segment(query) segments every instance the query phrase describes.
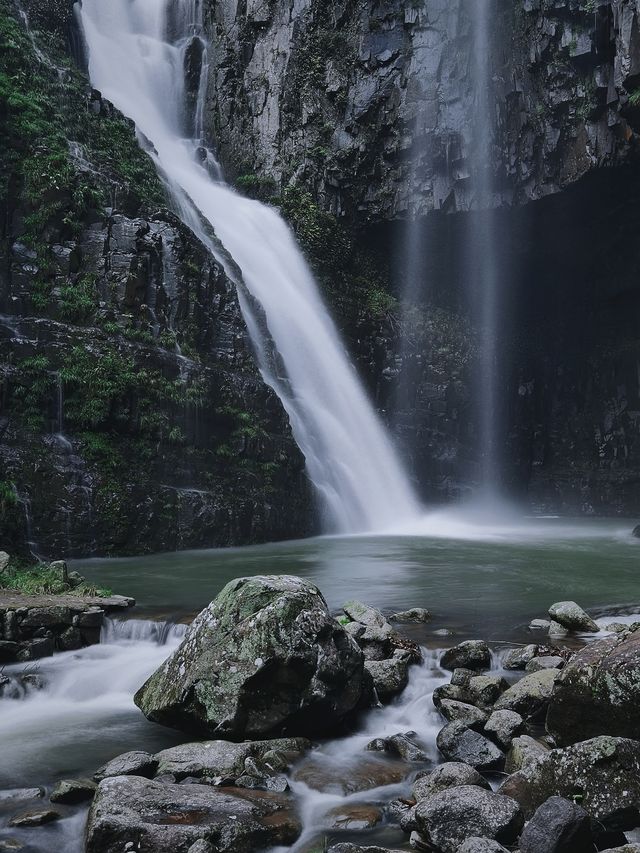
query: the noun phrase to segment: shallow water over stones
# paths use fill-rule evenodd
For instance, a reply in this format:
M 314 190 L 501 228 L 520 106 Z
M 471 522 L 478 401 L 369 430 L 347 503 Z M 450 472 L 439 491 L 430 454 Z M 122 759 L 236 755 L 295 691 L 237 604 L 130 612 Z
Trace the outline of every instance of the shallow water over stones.
M 210 601 L 230 576 L 265 572 L 294 573 L 316 580 L 333 610 L 355 597 L 380 608 L 385 614 L 415 606 L 430 609 L 432 621 L 397 626 L 423 646 L 425 662 L 411 668 L 408 688 L 392 704 L 366 713 L 354 734 L 324 742 L 293 768 L 288 778 L 304 831 L 293 847 L 279 847 L 276 852 L 313 853 L 325 842 L 354 841 L 408 851 L 407 837 L 400 829 L 389 802 L 410 796 L 415 776 L 441 762 L 435 738 L 445 723 L 433 706 L 432 690 L 448 682 L 452 674 L 440 669 L 438 648 L 449 647 L 467 638 L 490 640 L 491 672 L 470 678 L 515 680 L 525 675 L 526 653 L 518 671 L 502 669 L 502 660 L 514 640 L 523 644 L 549 644 L 545 633 L 527 629 L 532 617 L 545 617 L 551 603 L 574 597 L 593 615 L 613 614 L 598 622 L 620 621 L 611 590 L 626 613 L 634 612 L 638 547 L 623 522 L 562 525 L 549 521 L 509 536 L 502 530 L 465 539 L 431 537 L 324 539 L 227 551 L 192 552 L 132 560 L 88 561 L 81 568 L 90 579 L 137 596 L 143 605 L 137 611 L 183 618 Z M 17 836 L 39 853 L 60 849 L 73 853 L 82 852 L 86 807 L 55 806 L 62 818 L 39 829 L 8 828 L 8 819 L 16 812 L 49 808 L 48 794 L 59 779 L 91 776 L 103 763 L 131 749 L 154 754 L 188 739 L 145 720 L 132 704 L 133 693 L 179 643 L 185 627 L 134 620 L 108 623 L 101 646 L 59 655 L 40 664 L 38 674 L 46 686 L 17 700 L 0 700 L 0 733 L 5 761 L 0 764 L 0 788 L 45 785 L 47 796 L 0 808 L 0 840 Z M 395 754 L 367 749 L 369 744 L 410 732 L 417 760 L 404 762 Z M 569 641 L 578 646 L 588 639 L 575 636 Z

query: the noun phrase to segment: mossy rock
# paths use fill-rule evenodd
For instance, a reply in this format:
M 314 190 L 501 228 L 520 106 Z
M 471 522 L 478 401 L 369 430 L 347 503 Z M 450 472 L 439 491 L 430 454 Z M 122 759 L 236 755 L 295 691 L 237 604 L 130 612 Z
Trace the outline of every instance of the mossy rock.
M 275 736 L 282 734 L 312 737 L 335 729 L 343 719 L 370 698 L 370 680 L 364 669 L 363 655 L 353 638 L 330 615 L 324 598 L 312 583 L 290 576 L 261 576 L 237 579 L 226 585 L 215 600 L 197 616 L 181 645 L 135 695 L 135 701 L 149 719 L 187 732 L 232 740 Z

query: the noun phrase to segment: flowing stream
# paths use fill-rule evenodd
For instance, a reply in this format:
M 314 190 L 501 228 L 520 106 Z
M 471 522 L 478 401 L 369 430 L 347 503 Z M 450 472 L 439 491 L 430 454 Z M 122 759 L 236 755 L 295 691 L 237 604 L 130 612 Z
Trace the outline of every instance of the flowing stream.
M 340 537 L 231 549 L 176 553 L 139 558 L 79 561 L 75 565 L 91 582 L 124 590 L 138 598 L 138 612 L 154 615 L 155 620 L 108 621 L 100 645 L 40 661 L 28 670 L 45 683 L 40 690 L 20 684 L 24 666 L 6 667 L 1 675 L 11 681 L 0 690 L 0 840 L 18 838 L 38 853 L 82 853 L 86 807 L 62 807 L 63 819 L 37 830 L 8 828 L 7 821 L 15 812 L 48 806 L 46 798 L 18 804 L 2 800 L 3 789 L 44 785 L 48 794 L 58 779 L 88 777 L 104 762 L 130 749 L 154 752 L 190 738 L 146 721 L 133 702 L 133 694 L 181 640 L 185 627 L 174 620 L 190 617 L 208 603 L 229 579 L 243 575 L 287 572 L 314 580 L 323 591 L 333 612 L 348 599 L 359 598 L 388 611 L 426 605 L 433 614 L 430 623 L 402 628 L 424 648 L 424 664 L 413 668 L 409 686 L 393 705 L 365 714 L 357 731 L 348 737 L 326 741 L 306 759 L 316 778 L 330 780 L 318 790 L 295 777 L 290 781 L 304 825 L 304 836 L 289 853 L 307 853 L 310 841 L 317 847 L 325 836 L 408 850 L 405 836 L 387 820 L 371 830 L 335 829 L 335 821 L 356 807 L 377 810 L 392 799 L 409 793 L 412 774 L 436 759 L 435 737 L 442 724 L 432 706 L 431 693 L 446 677 L 438 668 L 439 649 L 470 637 L 484 637 L 497 652 L 493 666 L 500 667 L 500 651 L 515 643 L 530 642 L 529 619 L 544 615 L 551 602 L 575 596 L 605 624 L 624 613 L 638 614 L 637 570 L 640 542 L 631 537 L 631 521 L 516 520 L 492 528 L 442 516 L 436 521 L 440 536 Z M 356 777 L 363 762 L 385 764 L 385 759 L 363 749 L 371 739 L 414 730 L 429 759 L 408 769 L 408 775 L 391 782 L 381 775 L 380 785 L 362 793 L 345 793 L 339 783 Z
M 389 439 L 370 404 L 345 351 L 291 231 L 274 209 L 239 195 L 221 181 L 213 155 L 202 146 L 203 107 L 206 85 L 206 49 L 196 0 L 84 0 L 78 12 L 87 45 L 91 83 L 135 123 L 153 156 L 182 218 L 209 247 L 237 285 L 241 304 L 265 380 L 277 392 L 289 416 L 294 436 L 305 457 L 308 473 L 319 495 L 327 527 L 338 532 L 380 530 L 419 514 L 416 500 Z M 199 76 L 198 92 L 190 90 L 185 72 L 200 54 L 200 74 L 193 70 L 188 79 Z M 196 113 L 189 117 L 189 105 Z

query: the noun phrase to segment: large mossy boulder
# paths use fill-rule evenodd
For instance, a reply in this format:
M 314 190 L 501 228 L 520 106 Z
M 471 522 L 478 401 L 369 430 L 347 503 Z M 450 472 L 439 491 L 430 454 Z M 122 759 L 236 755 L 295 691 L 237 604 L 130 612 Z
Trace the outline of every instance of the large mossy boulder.
M 586 646 L 565 668 L 555 683 L 547 717 L 547 728 L 559 745 L 570 744 L 602 734 L 640 739 L 640 716 L 638 709 L 640 702 L 640 630 L 609 637 Z
M 350 713 L 370 700 L 372 678 L 365 672 L 363 655 L 355 641 L 331 615 L 317 586 L 292 576 L 261 576 L 237 579 L 227 584 L 214 601 L 197 616 L 179 647 L 136 693 L 135 702 L 150 720 L 194 734 L 237 740 L 285 735 L 315 736 L 334 730 Z
M 628 829 L 640 824 L 640 742 L 628 739 L 602 736 L 564 748 L 554 749 L 532 761 L 507 778 L 498 791 L 518 801 L 528 819 L 549 797 L 556 796 L 577 802 L 595 819 L 602 820 L 615 813 L 625 814 L 631 823 L 623 828 Z

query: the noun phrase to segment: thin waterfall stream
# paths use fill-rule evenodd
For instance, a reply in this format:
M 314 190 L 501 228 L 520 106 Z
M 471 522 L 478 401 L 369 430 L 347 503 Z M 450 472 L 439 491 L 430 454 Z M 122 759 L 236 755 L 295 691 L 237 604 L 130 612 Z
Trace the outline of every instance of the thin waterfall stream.
M 500 493 L 500 463 L 498 446 L 499 414 L 499 367 L 498 363 L 499 309 L 499 276 L 494 201 L 494 182 L 492 170 L 492 151 L 495 121 L 491 63 L 491 35 L 493 0 L 472 0 L 467 4 L 472 28 L 471 68 L 474 82 L 474 102 L 471 120 L 471 209 L 468 228 L 466 254 L 466 275 L 471 313 L 479 332 L 479 352 L 475 386 L 475 407 L 478 426 L 480 460 L 479 481 L 482 495 L 496 499 Z
M 381 531 L 419 516 L 419 506 L 394 449 L 365 394 L 290 229 L 273 208 L 239 195 L 219 179 L 220 171 L 211 152 L 202 147 L 203 116 L 206 81 L 206 45 L 202 36 L 200 4 L 195 0 L 84 0 L 78 11 L 88 50 L 91 83 L 136 123 L 139 133 L 147 142 L 181 217 L 210 249 L 237 285 L 241 304 L 265 380 L 277 393 L 289 416 L 293 434 L 306 459 L 307 470 L 319 496 L 326 527 L 333 532 Z M 201 67 L 197 94 L 189 90 L 184 69 L 194 57 L 199 52 Z M 186 117 L 191 103 L 195 115 Z

